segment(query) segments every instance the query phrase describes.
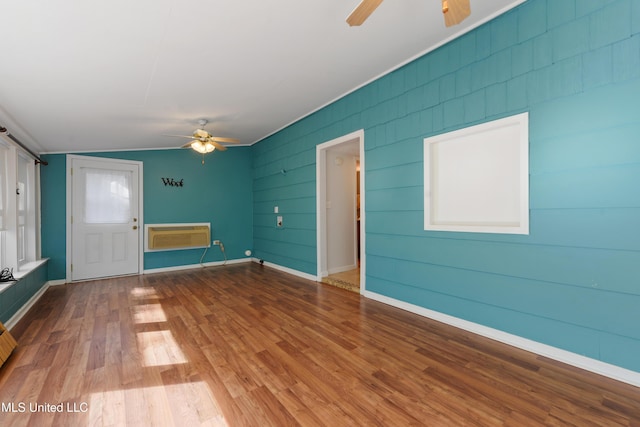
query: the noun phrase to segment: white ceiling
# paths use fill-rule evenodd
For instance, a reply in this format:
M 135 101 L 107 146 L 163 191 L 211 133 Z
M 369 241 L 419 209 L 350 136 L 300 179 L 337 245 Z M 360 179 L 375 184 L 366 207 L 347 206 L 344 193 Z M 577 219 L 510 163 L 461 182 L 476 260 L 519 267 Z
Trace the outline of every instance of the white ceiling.
M 191 134 L 202 117 L 211 121 L 206 129 L 215 135 L 239 138 L 243 144 L 252 144 L 416 57 L 523 2 L 525 0 L 471 0 L 472 15 L 460 25 L 446 29 L 440 9 L 440 0 L 386 0 L 361 27 L 349 27 L 344 20 L 360 0 L 109 0 L 24 0 L 18 1 L 0 0 L 0 125 L 36 152 L 43 153 L 180 147 L 186 140 L 164 136 L 168 134 Z

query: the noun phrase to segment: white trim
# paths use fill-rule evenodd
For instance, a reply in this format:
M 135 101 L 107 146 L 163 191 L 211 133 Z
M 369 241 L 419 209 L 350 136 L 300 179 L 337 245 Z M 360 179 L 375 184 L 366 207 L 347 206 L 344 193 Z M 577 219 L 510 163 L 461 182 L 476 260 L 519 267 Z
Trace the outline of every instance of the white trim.
M 144 234 L 142 231 L 145 225 L 144 218 L 144 163 L 141 161 L 134 161 L 139 165 L 138 182 L 138 204 L 139 202 L 138 211 L 138 222 L 140 231 L 138 238 L 139 259 L 138 262 L 138 274 L 142 274 L 144 270 Z
M 148 274 L 196 269 L 207 267 L 237 264 L 245 263 L 249 262 L 260 263 L 261 260 L 257 258 L 241 258 L 233 260 L 210 262 L 202 264 L 195 264 L 169 267 L 144 270 L 144 274 Z M 316 282 L 316 276 L 286 267 L 275 264 L 269 262 L 263 261 L 262 264 L 267 267 L 277 270 L 311 281 Z
M 18 270 L 13 272 L 14 277 L 18 280 L 26 276 L 47 262 L 50 258 L 43 258 L 23 264 Z
M 137 274 L 143 274 L 144 264 L 144 211 L 143 207 L 144 203 L 143 180 L 143 162 L 133 160 L 87 156 L 83 156 L 68 154 L 66 156 L 66 213 L 65 211 L 66 220 L 66 282 L 72 283 L 71 265 L 72 255 L 71 228 L 72 196 L 71 192 L 72 188 L 72 178 L 71 174 L 72 160 L 104 161 L 106 163 L 121 163 L 134 165 L 138 165 L 138 226 L 140 231 L 138 238 L 138 270 Z
M 74 150 L 73 153 L 76 154 L 93 154 L 108 153 L 127 152 L 150 151 L 182 150 L 184 149 L 180 147 L 157 147 L 153 148 L 128 148 L 106 149 L 82 150 Z M 69 155 L 69 151 L 39 151 L 40 155 L 44 154 L 49 155 L 62 154 Z M 232 149 L 238 147 L 249 147 L 253 144 L 239 144 L 235 143 L 226 145 L 227 149 Z
M 2 256 L 3 267 L 13 268 L 18 271 L 20 267 L 18 259 L 18 201 L 16 197 L 8 197 L 15 194 L 18 182 L 18 167 L 19 157 L 25 153 L 22 148 L 9 139 L 0 134 L 0 138 L 9 145 L 1 144 L 6 147 L 3 169 L 5 179 L 2 184 L 6 192 L 4 195 L 4 216 L 3 220 L 4 226 L 3 241 L 1 242 L 3 251 Z M 36 230 L 36 234 L 39 234 L 39 230 Z
M 445 314 L 372 292 L 366 291 L 363 296 L 437 321 L 497 341 L 576 367 L 623 382 L 640 388 L 640 372 L 633 371 L 617 366 L 538 342 L 472 322 Z
M 40 231 L 37 227 L 37 219 L 39 215 L 37 211 L 39 205 L 37 201 L 40 196 L 37 192 L 36 170 L 38 167 L 34 161 L 34 156 L 23 150 L 18 149 L 16 160 L 16 188 L 20 180 L 21 170 L 23 170 L 25 180 L 24 184 L 26 194 L 24 210 L 20 211 L 18 202 L 16 206 L 16 213 L 18 221 L 16 231 L 17 265 L 16 263 L 17 270 L 30 269 L 29 264 L 37 259 L 37 248 Z M 20 218 L 23 218 L 24 224 L 24 231 L 23 242 L 21 243 L 19 238 Z M 21 245 L 24 258 L 23 260 L 19 260 Z
M 529 128 L 528 111 L 499 119 L 429 137 L 424 139 L 424 230 L 439 231 L 523 234 L 529 234 Z
M 312 279 L 319 282 L 329 273 L 323 263 L 323 255 L 326 250 L 326 184 L 326 151 L 331 148 L 341 144 L 357 140 L 359 145 L 360 180 L 360 270 L 366 272 L 366 215 L 365 168 L 364 128 L 317 145 L 316 148 L 316 222 L 317 244 L 316 248 L 317 256 L 317 275 Z M 360 283 L 359 285 L 361 294 L 366 288 L 366 274 L 360 274 Z
M 310 281 L 317 282 L 316 276 L 286 267 L 271 263 L 266 261 L 262 261 L 262 264 L 267 267 L 275 269 Z M 261 260 L 257 258 L 252 258 L 252 262 L 261 263 Z
M 238 259 L 223 261 L 208 262 L 201 264 L 195 264 L 166 267 L 150 269 L 145 269 L 142 274 L 149 274 L 165 272 L 170 272 L 186 270 L 217 266 L 236 264 L 251 262 L 253 258 L 240 258 Z
M 34 171 L 35 189 L 35 197 L 36 195 L 35 204 L 35 227 L 36 231 L 35 242 L 35 255 L 36 259 L 41 259 L 42 255 L 41 246 L 41 236 L 42 238 L 41 226 L 42 222 L 41 207 L 42 198 L 41 193 L 41 174 L 40 163 L 37 163 Z
M 50 282 L 46 282 L 40 289 L 40 290 L 33 295 L 5 324 L 6 328 L 10 331 L 37 302 L 51 285 Z

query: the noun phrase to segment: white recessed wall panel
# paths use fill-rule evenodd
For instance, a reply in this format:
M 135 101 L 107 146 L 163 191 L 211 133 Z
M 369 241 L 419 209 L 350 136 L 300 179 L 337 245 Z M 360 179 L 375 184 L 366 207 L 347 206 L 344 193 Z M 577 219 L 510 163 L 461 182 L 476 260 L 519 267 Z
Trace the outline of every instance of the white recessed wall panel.
M 425 179 L 425 230 L 529 234 L 528 175 L 528 114 L 524 113 L 452 132 L 424 139 Z
M 126 261 L 127 257 L 127 233 L 121 232 L 114 232 L 111 237 L 112 239 L 112 243 L 111 247 L 112 251 L 112 262 L 122 262 Z
M 92 264 L 99 263 L 103 259 L 102 250 L 103 245 L 102 241 L 103 237 L 100 233 L 86 233 L 85 236 L 85 252 L 84 252 L 86 264 Z

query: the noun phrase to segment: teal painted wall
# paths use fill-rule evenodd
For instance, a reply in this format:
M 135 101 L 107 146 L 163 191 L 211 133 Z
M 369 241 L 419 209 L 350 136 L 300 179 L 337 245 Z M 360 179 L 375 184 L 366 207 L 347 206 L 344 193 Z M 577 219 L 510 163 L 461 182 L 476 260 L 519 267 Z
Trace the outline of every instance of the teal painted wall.
M 362 128 L 365 132 L 365 153 L 367 290 L 640 372 L 640 181 L 640 109 L 640 1 L 530 0 L 517 8 L 360 89 L 253 146 L 254 244 L 256 257 L 310 274 L 316 274 L 315 146 Z M 423 231 L 423 138 L 525 111 L 530 113 L 530 236 Z M 285 229 L 274 228 L 276 204 L 285 218 Z
M 191 150 L 162 150 L 91 153 L 95 156 L 143 161 L 144 220 L 146 224 L 165 223 L 211 222 L 212 238 L 223 241 L 228 259 L 246 258 L 245 250 L 252 249 L 252 203 L 251 156 L 249 147 L 236 147 L 223 152 L 215 152 L 206 156 L 204 165 L 201 164 L 201 156 Z M 42 257 L 49 257 L 49 280 L 64 279 L 66 274 L 66 154 L 43 155 L 49 165 L 41 168 L 42 206 Z M 151 269 L 198 264 L 204 249 L 144 253 L 144 269 Z M 202 262 L 223 261 L 223 256 L 219 248 L 211 246 Z M 184 179 L 184 187 L 164 186 L 162 177 L 179 180 Z
M 47 284 L 47 263 L 45 262 L 21 278 L 10 286 L 5 288 L 0 294 L 0 322 L 6 323 L 35 295 Z

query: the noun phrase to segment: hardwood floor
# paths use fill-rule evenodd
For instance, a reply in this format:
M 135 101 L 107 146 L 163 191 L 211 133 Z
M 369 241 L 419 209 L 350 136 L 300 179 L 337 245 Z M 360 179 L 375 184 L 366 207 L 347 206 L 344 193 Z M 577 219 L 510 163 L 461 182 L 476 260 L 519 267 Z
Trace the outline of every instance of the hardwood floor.
M 103 280 L 52 287 L 12 331 L 19 346 L 0 372 L 1 426 L 137 426 L 204 425 L 227 426 L 393 426 L 416 425 L 536 426 L 543 425 L 609 426 L 640 426 L 640 389 L 567 366 L 361 297 L 355 293 L 308 281 L 255 264 L 239 264 L 222 267 Z

